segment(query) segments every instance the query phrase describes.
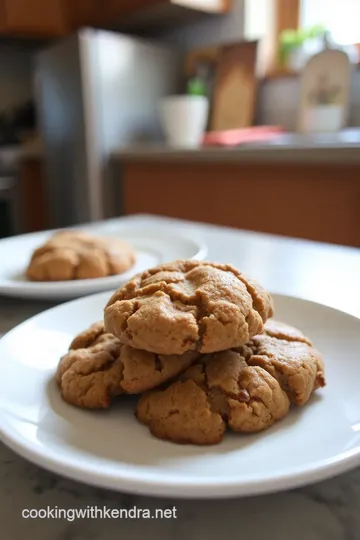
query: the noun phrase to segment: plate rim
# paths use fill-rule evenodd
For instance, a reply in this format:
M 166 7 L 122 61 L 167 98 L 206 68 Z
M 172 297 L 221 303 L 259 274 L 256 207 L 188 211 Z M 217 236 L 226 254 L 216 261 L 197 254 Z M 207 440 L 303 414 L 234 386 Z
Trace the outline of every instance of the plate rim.
M 214 499 L 249 496 L 272 493 L 296 488 L 328 479 L 353 469 L 360 465 L 360 445 L 356 448 L 339 453 L 335 456 L 315 461 L 306 466 L 305 473 L 303 467 L 297 467 L 259 477 L 250 478 L 247 482 L 243 482 L 237 477 L 233 479 L 227 477 L 225 480 L 210 478 L 202 478 L 200 483 L 197 481 L 181 480 L 177 477 L 173 478 L 169 476 L 158 480 L 156 473 L 146 472 L 146 478 L 140 478 L 132 473 L 127 474 L 123 469 L 120 475 L 115 475 L 101 470 L 90 470 L 88 465 L 83 467 L 76 463 L 63 462 L 56 460 L 55 456 L 46 455 L 46 447 L 39 447 L 27 442 L 20 433 L 13 429 L 0 409 L 0 440 L 19 455 L 28 461 L 40 467 L 63 477 L 101 488 L 141 495 L 186 499 L 190 498 L 203 499 Z M 24 325 L 49 313 L 74 304 L 105 296 L 107 292 L 101 292 L 58 305 L 44 311 L 24 321 L 8 332 L 0 339 L 0 343 L 10 335 Z M 293 295 L 277 293 L 271 293 L 276 297 L 281 297 L 288 300 L 296 300 L 327 308 L 352 318 L 360 322 L 360 318 L 349 312 L 318 302 Z
M 287 491 L 330 479 L 357 468 L 360 464 L 360 448 L 344 453 L 338 459 L 329 459 L 325 462 L 316 462 L 304 473 L 300 467 L 293 471 L 289 479 L 288 473 L 273 475 L 266 478 L 261 478 L 241 483 L 238 479 L 234 480 L 218 481 L 203 479 L 201 484 L 194 482 L 180 482 L 176 480 L 156 480 L 154 473 L 154 478 L 136 479 L 123 475 L 119 478 L 93 470 L 90 475 L 88 468 L 83 468 L 73 464 L 63 465 L 54 458 L 29 449 L 25 450 L 23 445 L 17 441 L 16 437 L 10 438 L 1 434 L 0 441 L 22 458 L 44 470 L 64 478 L 91 486 L 123 493 L 145 496 L 164 497 L 172 499 L 222 499 L 271 494 Z

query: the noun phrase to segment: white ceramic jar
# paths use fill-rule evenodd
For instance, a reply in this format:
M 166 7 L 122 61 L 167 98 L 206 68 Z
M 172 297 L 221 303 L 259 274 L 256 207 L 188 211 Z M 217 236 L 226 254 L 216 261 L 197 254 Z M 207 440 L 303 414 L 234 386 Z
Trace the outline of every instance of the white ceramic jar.
M 189 95 L 180 95 L 176 96 L 169 96 L 162 99 L 160 105 L 160 113 L 163 130 L 169 145 L 179 147 L 194 148 L 201 144 L 207 124 L 209 109 L 209 103 L 207 98 L 203 96 Z
M 305 109 L 304 128 L 305 133 L 322 133 L 337 132 L 343 128 L 344 118 L 344 109 L 343 105 L 328 104 L 330 105 L 319 105 Z

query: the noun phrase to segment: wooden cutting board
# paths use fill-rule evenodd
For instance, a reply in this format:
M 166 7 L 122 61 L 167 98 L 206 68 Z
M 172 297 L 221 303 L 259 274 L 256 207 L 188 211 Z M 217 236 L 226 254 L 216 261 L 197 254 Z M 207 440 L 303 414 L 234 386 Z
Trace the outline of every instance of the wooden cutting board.
M 211 125 L 211 129 L 215 131 L 227 130 L 248 127 L 252 125 L 254 118 L 257 88 L 256 67 L 258 44 L 257 40 L 256 42 L 244 42 L 232 45 L 223 46 L 219 55 L 218 63 L 216 72 L 212 111 Z

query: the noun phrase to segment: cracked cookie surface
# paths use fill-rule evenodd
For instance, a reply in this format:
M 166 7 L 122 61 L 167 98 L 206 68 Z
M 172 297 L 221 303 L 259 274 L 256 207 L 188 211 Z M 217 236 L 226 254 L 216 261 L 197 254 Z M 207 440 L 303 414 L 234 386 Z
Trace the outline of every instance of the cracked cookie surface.
M 139 421 L 146 425 L 154 436 L 178 443 L 186 443 L 199 445 L 216 444 L 220 442 L 227 428 L 233 431 L 245 433 L 262 431 L 287 414 L 291 402 L 302 406 L 316 389 L 325 385 L 322 358 L 312 347 L 311 342 L 296 329 L 275 321 L 269 321 L 265 326 L 264 334 L 254 337 L 248 345 L 235 349 L 202 356 L 173 383 L 164 390 L 154 390 L 141 397 L 137 405 L 136 414 Z
M 297 405 L 304 405 L 316 389 L 325 386 L 324 369 L 323 360 L 319 352 L 313 348 L 311 341 L 298 330 L 292 327 L 279 322 L 271 320 L 266 323 L 264 333 L 253 338 L 247 346 L 239 349 L 249 365 L 261 367 L 273 376 L 287 394 L 291 402 Z
M 109 408 L 114 398 L 122 393 L 137 394 L 155 387 L 176 376 L 193 363 L 199 355 L 195 351 L 179 356 L 165 356 L 134 349 L 126 345 L 122 345 L 117 338 L 105 332 L 103 323 L 97 323 L 73 340 L 68 353 L 61 358 L 57 370 L 56 377 L 63 399 L 68 402 L 79 407 L 94 409 L 104 409 Z
M 112 296 L 105 309 L 104 317 L 106 330 L 117 336 L 124 343 L 136 348 L 164 354 L 182 354 L 188 351 L 197 350 L 202 353 L 214 352 L 239 346 L 249 341 L 251 337 L 263 331 L 263 324 L 273 313 L 272 297 L 256 282 L 246 277 L 232 266 L 191 260 L 185 260 L 161 265 L 136 276 Z
M 133 267 L 135 260 L 135 253 L 130 245 L 119 239 L 98 237 L 75 231 L 61 231 L 54 234 L 46 243 L 35 250 L 32 256 L 26 272 L 27 278 L 33 281 L 64 281 L 105 277 L 122 273 Z
M 158 438 L 170 440 L 177 443 L 186 443 L 200 445 L 216 444 L 221 442 L 227 426 L 232 430 L 238 432 L 254 432 L 264 430 L 288 413 L 290 401 L 275 379 L 264 370 L 258 367 L 249 367 L 244 359 L 238 352 L 229 350 L 202 356 L 196 365 L 191 367 L 174 383 L 164 390 L 150 392 L 141 397 L 137 405 L 136 414 L 138 420 L 148 426 L 151 433 Z

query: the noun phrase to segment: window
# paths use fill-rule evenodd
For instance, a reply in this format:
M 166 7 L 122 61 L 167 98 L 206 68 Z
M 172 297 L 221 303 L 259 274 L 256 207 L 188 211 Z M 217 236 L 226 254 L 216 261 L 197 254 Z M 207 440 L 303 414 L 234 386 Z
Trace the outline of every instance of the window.
M 245 0 L 244 7 L 244 37 L 249 41 L 263 38 L 266 34 L 269 24 L 272 20 L 273 6 L 271 0 Z
M 261 39 L 263 44 L 264 68 L 266 74 L 270 76 L 284 75 L 284 71 L 278 64 L 278 44 L 281 33 L 285 30 L 303 28 L 307 29 L 319 25 L 325 27 L 330 33 L 333 42 L 344 48 L 353 62 L 359 63 L 360 47 L 353 46 L 360 43 L 360 0 L 244 0 L 245 14 L 245 30 L 244 35 L 245 39 Z
M 347 45 L 360 43 L 360 0 L 302 0 L 300 20 L 300 23 L 303 28 L 308 28 L 317 25 L 323 25 L 331 34 L 334 41 L 340 45 Z

